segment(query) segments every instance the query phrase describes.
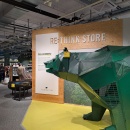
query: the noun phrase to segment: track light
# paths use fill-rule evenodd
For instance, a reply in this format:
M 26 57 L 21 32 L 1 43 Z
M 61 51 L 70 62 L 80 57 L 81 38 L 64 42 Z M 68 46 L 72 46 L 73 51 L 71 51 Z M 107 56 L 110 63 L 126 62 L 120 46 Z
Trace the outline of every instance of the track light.
M 48 5 L 50 8 L 52 6 L 52 2 L 49 2 Z
M 52 6 L 52 1 L 51 0 L 47 0 L 43 3 L 50 7 Z

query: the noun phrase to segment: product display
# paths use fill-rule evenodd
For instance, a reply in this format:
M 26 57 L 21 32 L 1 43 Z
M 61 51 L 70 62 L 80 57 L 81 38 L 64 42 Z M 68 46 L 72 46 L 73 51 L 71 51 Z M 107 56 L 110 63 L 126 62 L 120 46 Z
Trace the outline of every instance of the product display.
M 23 67 L 19 67 L 19 72 L 17 67 L 16 74 L 17 74 L 19 78 L 17 82 L 16 80 L 14 81 L 9 81 L 8 84 L 8 88 L 12 90 L 12 94 L 14 91 L 14 98 L 16 98 L 16 91 L 18 91 L 19 95 L 19 101 L 21 98 L 21 92 L 23 92 L 25 98 L 25 91 L 31 89 L 32 87 L 32 75 L 31 68 L 30 66 L 28 70 L 28 66 L 27 68 Z
M 8 88 L 12 90 L 19 91 L 20 91 L 20 88 L 27 90 L 32 88 L 32 80 L 30 79 L 25 79 L 27 80 L 20 81 L 16 81 L 8 82 Z
M 51 73 L 59 77 L 79 84 L 91 100 L 92 102 L 92 112 L 83 116 L 84 119 L 87 120 L 97 121 L 101 120 L 102 116 L 103 116 L 106 109 L 109 109 L 112 123 L 112 125 L 104 129 L 107 130 L 130 130 L 130 123 L 129 119 L 130 111 L 129 112 L 130 106 L 129 102 L 130 94 L 130 86 L 129 88 L 130 82 L 130 47 L 128 46 L 107 46 L 94 52 L 69 53 L 67 49 L 63 49 L 65 51 L 56 56 L 56 58 L 49 61 L 45 63 L 47 70 L 47 72 Z

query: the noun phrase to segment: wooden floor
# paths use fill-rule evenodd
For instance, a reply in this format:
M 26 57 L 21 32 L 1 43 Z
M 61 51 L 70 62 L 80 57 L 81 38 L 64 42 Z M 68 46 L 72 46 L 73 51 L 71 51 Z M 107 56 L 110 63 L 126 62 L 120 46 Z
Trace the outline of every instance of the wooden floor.
M 100 130 L 112 124 L 110 118 L 109 113 L 107 110 L 106 112 L 102 120 L 102 121 L 97 122 L 84 120 L 82 119 L 82 115 L 90 112 L 91 111 L 91 107 L 81 106 L 77 105 L 65 104 L 61 104 L 44 102 L 36 101 L 32 101 L 32 102 L 26 114 L 22 123 L 22 124 L 26 130 Z

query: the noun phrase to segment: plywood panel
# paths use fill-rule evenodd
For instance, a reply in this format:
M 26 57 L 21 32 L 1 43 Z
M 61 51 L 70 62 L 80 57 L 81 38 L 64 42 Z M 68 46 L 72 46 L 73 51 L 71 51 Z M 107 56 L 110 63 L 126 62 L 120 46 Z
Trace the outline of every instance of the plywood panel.
M 66 44 L 67 43 L 62 44 L 58 44 L 60 45 L 60 49 L 63 49 L 65 45 L 68 49 L 74 49 L 95 48 L 99 48 L 103 47 L 107 45 L 122 45 L 122 20 L 117 20 L 119 21 L 111 21 L 103 22 L 99 22 L 88 24 L 72 26 L 72 27 L 63 28 L 62 32 L 67 32 L 65 33 L 59 33 L 60 37 L 62 37 L 67 36 L 65 37 L 72 36 L 79 36 L 81 40 L 80 41 L 79 43 L 73 43 L 75 44 L 70 43 Z M 105 40 L 101 40 L 101 38 L 100 36 L 99 42 L 96 38 L 97 34 L 98 35 L 102 36 L 100 35 L 105 34 Z M 89 37 L 86 42 L 83 43 L 83 37 L 84 35 L 88 35 Z M 94 36 L 95 38 L 92 38 L 91 40 L 91 35 L 92 37 Z M 92 39 L 93 41 L 93 42 L 91 41 Z
M 122 20 L 113 20 L 115 21 L 96 22 L 97 23 L 83 24 L 79 25 L 67 26 L 55 28 L 50 28 L 44 29 L 34 30 L 32 36 L 32 64 L 33 70 L 32 75 L 32 79 L 33 89 L 32 87 L 33 92 L 32 97 L 34 100 L 38 100 L 45 101 L 63 103 L 64 101 L 64 84 L 63 80 L 59 79 L 59 95 L 57 96 L 40 94 L 36 94 L 35 91 L 35 62 L 36 62 L 35 58 L 36 54 L 35 50 L 36 38 L 35 40 L 36 35 L 41 34 L 54 33 L 58 33 L 59 37 L 59 39 L 56 39 L 55 44 L 58 44 L 59 46 L 59 50 L 61 50 L 65 47 L 72 50 L 75 49 L 82 49 L 99 48 L 103 47 L 107 45 L 113 45 L 122 46 L 123 38 L 122 30 L 123 30 Z M 52 44 L 51 42 L 51 38 L 50 40 L 50 44 Z

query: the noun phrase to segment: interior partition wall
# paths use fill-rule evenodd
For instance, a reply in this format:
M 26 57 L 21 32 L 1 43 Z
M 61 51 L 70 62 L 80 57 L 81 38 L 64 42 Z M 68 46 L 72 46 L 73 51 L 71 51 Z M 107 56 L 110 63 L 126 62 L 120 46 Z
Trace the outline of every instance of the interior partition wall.
M 71 51 L 92 51 L 105 46 L 110 45 L 114 45 L 121 46 L 125 43 L 123 39 L 125 30 L 123 28 L 124 25 L 126 26 L 126 22 L 124 23 L 123 20 L 112 20 L 110 21 L 105 21 L 86 24 L 82 24 L 69 26 L 65 26 L 54 28 L 48 28 L 44 29 L 34 30 L 32 34 L 32 98 L 33 100 L 46 101 L 51 102 L 64 103 L 64 80 L 60 79 L 54 79 L 50 75 L 46 75 L 44 72 L 45 70 L 43 61 L 49 60 L 54 57 L 57 53 L 61 51 L 66 47 Z M 58 80 L 58 84 L 54 84 L 52 80 Z M 56 90 L 56 92 L 52 92 Z M 55 86 L 58 85 L 58 87 Z

